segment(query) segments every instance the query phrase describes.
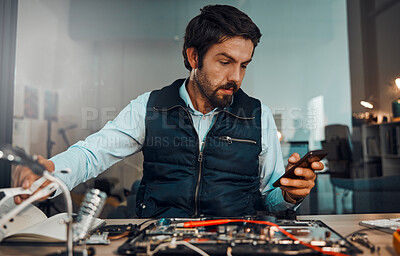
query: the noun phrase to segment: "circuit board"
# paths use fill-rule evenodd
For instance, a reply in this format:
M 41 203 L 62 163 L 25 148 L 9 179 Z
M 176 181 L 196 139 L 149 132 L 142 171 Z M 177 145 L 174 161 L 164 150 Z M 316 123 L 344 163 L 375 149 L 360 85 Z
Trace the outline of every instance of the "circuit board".
M 129 255 L 229 255 L 320 255 L 324 254 L 337 255 L 354 255 L 362 252 L 333 230 L 320 221 L 311 220 L 307 221 L 268 219 L 257 217 L 221 219 L 198 219 L 194 220 L 182 219 L 160 219 L 155 221 L 150 225 L 132 235 L 118 250 L 118 254 Z

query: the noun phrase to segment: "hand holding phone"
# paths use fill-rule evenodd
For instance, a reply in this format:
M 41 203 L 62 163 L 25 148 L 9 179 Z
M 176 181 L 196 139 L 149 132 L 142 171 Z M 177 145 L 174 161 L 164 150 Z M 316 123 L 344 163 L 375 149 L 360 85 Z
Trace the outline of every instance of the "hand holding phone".
M 310 151 L 305 155 L 297 162 L 290 167 L 278 180 L 273 183 L 273 186 L 276 187 L 283 186 L 280 182 L 281 178 L 300 179 L 303 177 L 295 175 L 294 171 L 297 167 L 310 168 L 311 170 L 311 166 L 312 162 L 319 161 L 323 159 L 328 153 L 328 151 L 326 150 L 316 150 L 314 151 Z

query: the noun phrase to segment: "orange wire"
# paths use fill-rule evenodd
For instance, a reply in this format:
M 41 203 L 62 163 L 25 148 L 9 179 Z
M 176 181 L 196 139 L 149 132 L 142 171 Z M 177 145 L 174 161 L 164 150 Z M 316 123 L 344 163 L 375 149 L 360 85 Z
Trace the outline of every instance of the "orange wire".
M 117 240 L 124 237 L 128 236 L 130 232 L 130 229 L 129 231 L 125 231 L 125 232 L 118 235 L 113 236 L 109 236 L 107 237 L 111 240 Z
M 191 228 L 189 227 L 209 226 L 225 224 L 235 222 L 241 222 L 259 224 L 271 226 L 273 226 L 279 229 L 279 231 L 283 233 L 290 238 L 295 241 L 297 241 L 301 244 L 310 248 L 314 250 L 325 254 L 337 256 L 349 256 L 347 255 L 342 253 L 330 252 L 323 251 L 322 249 L 318 247 L 302 241 L 297 238 L 282 228 L 278 225 L 274 223 L 266 221 L 247 220 L 235 219 L 220 219 L 216 220 L 196 221 L 191 221 L 184 223 L 184 227 Z

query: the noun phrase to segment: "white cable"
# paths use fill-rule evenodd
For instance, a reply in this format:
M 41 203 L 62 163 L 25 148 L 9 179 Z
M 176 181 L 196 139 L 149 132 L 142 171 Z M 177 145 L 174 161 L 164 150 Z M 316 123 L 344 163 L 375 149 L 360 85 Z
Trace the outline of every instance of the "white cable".
M 4 197 L 2 200 L 7 199 L 5 198 L 13 197 L 19 195 L 30 195 L 34 193 L 46 180 L 46 178 L 42 177 L 33 183 L 32 183 L 31 187 L 27 189 L 24 189 L 21 187 L 8 188 L 0 189 L 0 192 L 3 192 L 5 196 Z
M 42 176 L 34 182 L 32 184 L 28 189 L 25 189 L 21 187 L 17 187 L 0 189 L 0 193 L 1 192 L 5 193 L 2 195 L 4 195 L 0 200 L 0 205 L 8 199 L 8 198 L 20 195 L 31 195 L 37 191 L 45 182 L 47 179 L 46 177 Z M 58 173 L 69 173 L 72 171 L 69 169 L 64 170 L 55 171 L 51 174 Z
M 211 256 L 201 249 L 193 245 L 188 242 L 184 241 L 178 241 L 173 243 L 171 242 L 163 243 L 157 246 L 153 251 L 147 250 L 147 254 L 150 256 L 154 255 L 155 254 L 159 251 L 171 245 L 183 245 L 189 248 L 203 256 Z
M 209 254 L 208 254 L 204 251 L 197 247 L 193 245 L 188 242 L 184 241 L 180 241 L 176 242 L 176 244 L 180 244 L 184 245 L 203 256 L 209 256 Z

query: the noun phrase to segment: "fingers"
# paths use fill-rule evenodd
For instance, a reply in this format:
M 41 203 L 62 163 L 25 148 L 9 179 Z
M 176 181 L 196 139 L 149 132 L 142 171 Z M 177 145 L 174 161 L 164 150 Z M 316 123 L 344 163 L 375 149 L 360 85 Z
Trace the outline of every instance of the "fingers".
M 317 156 L 312 156 L 305 160 L 307 161 L 302 163 L 298 166 L 305 167 L 309 167 L 314 170 L 322 170 L 324 169 L 324 165 Z M 293 166 L 293 164 L 297 163 L 300 159 L 300 157 L 298 153 L 294 153 L 289 157 L 288 162 L 287 170 Z
M 281 186 L 280 188 L 285 191 L 292 195 L 293 198 L 305 197 L 306 196 L 311 192 L 311 189 L 315 186 L 314 181 L 310 181 L 298 180 L 298 185 L 296 186 Z
M 280 181 L 282 185 L 280 188 L 290 194 L 292 198 L 299 198 L 307 196 L 315 185 L 316 173 L 315 175 L 314 171 L 319 170 L 324 170 L 324 164 L 320 162 L 319 158 L 316 156 L 311 156 L 304 161 L 295 168 L 294 173 L 301 178 L 294 179 L 286 178 L 282 178 Z M 296 163 L 301 159 L 298 153 L 294 153 L 288 158 L 288 162 L 287 171 Z
M 35 194 L 45 187 L 51 183 L 51 181 L 47 180 L 40 186 L 41 187 L 32 194 Z M 42 201 L 43 201 L 47 199 L 49 196 L 48 194 L 47 196 L 43 197 L 37 200 Z
M 283 186 L 288 187 L 302 188 L 311 187 L 311 188 L 315 185 L 314 183 L 314 179 L 296 179 L 282 178 L 280 181 Z
M 14 170 L 12 173 L 12 186 L 15 187 L 21 187 L 25 189 L 29 189 L 33 182 L 39 178 L 39 176 L 33 173 L 28 167 L 20 165 L 18 165 Z M 21 202 L 29 197 L 29 195 L 20 195 L 14 197 L 14 201 L 16 204 L 20 204 Z
M 15 169 L 12 174 L 12 186 L 15 187 L 23 187 L 24 189 L 28 189 L 34 181 L 38 179 L 40 176 L 33 173 L 28 167 L 20 165 L 18 165 Z M 38 162 L 44 166 L 47 170 L 51 172 L 55 170 L 54 164 L 52 161 L 48 160 L 41 156 L 38 156 Z
M 288 165 L 286 167 L 286 171 L 290 169 L 293 165 L 295 163 L 300 160 L 300 155 L 298 153 L 294 153 L 289 157 L 288 161 Z
M 18 204 L 22 203 L 22 200 L 20 196 L 15 196 L 14 199 L 14 203 L 18 205 Z
M 29 189 L 32 184 L 35 180 L 39 178 L 40 177 L 33 173 L 29 170 L 30 173 L 27 174 L 22 181 L 22 188 L 27 189 Z M 25 200 L 31 195 L 23 194 L 19 196 L 19 197 L 21 201 Z
M 12 175 L 12 187 L 18 187 L 20 178 L 20 174 L 22 170 L 23 166 L 19 165 L 13 170 Z
M 298 176 L 302 177 L 302 179 L 296 179 L 282 178 L 281 181 L 281 185 L 282 183 L 281 189 L 289 193 L 295 197 L 304 197 L 308 195 L 313 187 L 314 187 L 315 183 L 316 174 L 311 169 L 299 167 L 295 169 L 295 174 Z
M 315 172 L 312 170 L 311 169 L 298 167 L 298 168 L 295 169 L 294 172 L 297 176 L 303 177 L 304 180 L 315 180 L 316 176 Z
M 311 180 L 314 181 L 316 177 L 316 174 L 312 170 L 307 168 L 297 167 L 294 171 L 295 174 L 301 178 L 296 179 L 282 178 L 281 181 L 282 185 L 289 186 L 300 186 L 304 183 L 303 181 Z
M 311 168 L 314 170 L 323 170 L 324 168 L 324 164 L 322 162 L 316 161 L 317 162 L 312 162 L 311 164 Z
M 282 186 L 281 189 L 289 193 L 291 197 L 295 199 L 298 198 L 303 198 L 310 194 L 311 190 L 310 188 L 305 188 L 299 189 L 301 188 L 286 187 Z
M 35 175 L 33 176 L 39 177 L 33 173 L 29 168 L 24 166 L 18 165 L 15 169 L 12 174 L 13 183 L 13 187 L 18 187 L 29 188 L 31 183 L 29 182 L 30 176 Z

